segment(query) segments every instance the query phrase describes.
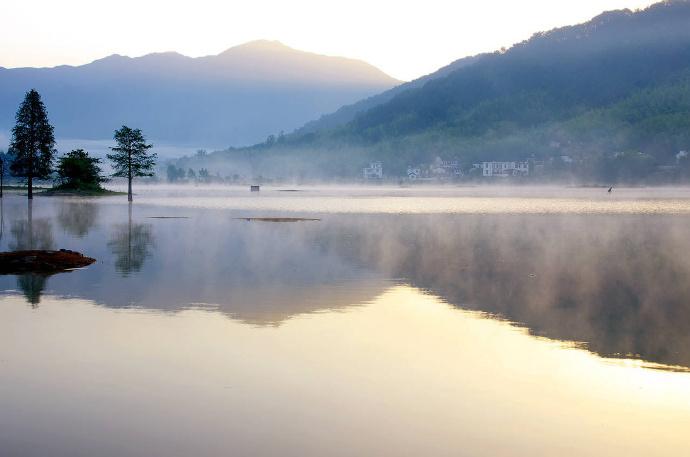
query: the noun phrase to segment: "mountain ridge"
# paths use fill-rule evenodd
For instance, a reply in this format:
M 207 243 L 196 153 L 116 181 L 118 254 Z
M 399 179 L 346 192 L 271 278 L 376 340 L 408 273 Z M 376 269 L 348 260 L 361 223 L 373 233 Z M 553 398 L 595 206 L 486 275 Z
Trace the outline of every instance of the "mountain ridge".
M 10 132 L 15 112 L 26 90 L 36 88 L 42 95 L 59 138 L 108 139 L 119 125 L 128 124 L 141 128 L 151 139 L 171 144 L 200 144 L 219 147 L 253 144 L 278 131 L 290 131 L 323 113 L 390 88 L 401 82 L 362 60 L 322 55 L 293 49 L 281 43 L 263 40 L 232 47 L 214 56 L 189 57 L 173 51 L 152 53 L 136 58 L 113 54 L 82 65 L 35 68 L 27 67 L 0 70 L 0 104 L 4 109 L 0 114 L 0 131 Z
M 124 63 L 141 66 L 159 63 L 166 64 L 178 63 L 201 64 L 212 66 L 216 70 L 233 70 L 233 66 L 239 64 L 238 59 L 251 59 L 256 62 L 276 64 L 275 60 L 266 61 L 266 59 L 283 59 L 282 63 L 292 63 L 286 57 L 301 59 L 305 61 L 309 59 L 318 59 L 321 64 L 329 63 L 340 64 L 347 63 L 366 73 L 354 82 L 368 84 L 399 84 L 403 82 L 392 77 L 370 64 L 360 59 L 320 54 L 296 49 L 288 46 L 278 41 L 264 40 L 255 40 L 231 47 L 216 54 L 193 57 L 174 51 L 153 52 L 133 57 L 116 53 L 79 65 L 60 65 L 49 67 L 24 67 L 6 68 L 0 66 L 0 70 L 32 72 L 36 71 L 43 72 L 51 70 L 86 70 L 116 64 Z M 256 75 L 242 78 L 248 80 L 256 77 Z M 270 67 L 274 72 L 276 67 Z

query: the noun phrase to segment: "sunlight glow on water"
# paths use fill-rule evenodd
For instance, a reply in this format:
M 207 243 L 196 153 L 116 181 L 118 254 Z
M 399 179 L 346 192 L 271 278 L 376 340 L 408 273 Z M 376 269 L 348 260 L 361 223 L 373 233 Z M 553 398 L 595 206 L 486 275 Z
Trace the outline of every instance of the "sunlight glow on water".
M 568 189 L 531 187 L 519 188 L 413 188 L 297 188 L 298 192 L 283 192 L 287 188 L 264 187 L 260 193 L 250 193 L 245 189 L 221 187 L 199 188 L 163 187 L 143 188 L 138 203 L 157 206 L 299 213 L 354 213 L 377 214 L 690 214 L 690 189 L 681 188 L 625 189 L 616 189 L 610 194 L 603 188 L 572 188 Z
M 602 189 L 517 189 L 512 197 L 505 189 L 310 189 L 284 193 L 268 188 L 253 196 L 246 189 L 141 188 L 131 208 L 120 198 L 36 198 L 32 206 L 15 194 L 0 201 L 0 250 L 68 248 L 98 259 L 85 269 L 48 276 L 29 274 L 0 276 L 0 455 L 28 457 L 281 455 L 288 456 L 613 456 L 676 456 L 690 453 L 690 281 L 689 193 L 686 189 L 621 189 L 602 197 Z M 319 220 L 289 223 L 249 221 L 241 217 L 313 216 Z
M 318 197 L 313 198 L 303 197 L 298 200 L 290 200 L 282 198 L 240 199 L 231 200 L 218 198 L 167 198 L 161 199 L 144 197 L 138 203 L 147 205 L 181 207 L 262 211 L 278 211 L 294 213 L 354 213 L 377 214 L 690 214 L 690 202 L 685 200 L 615 201 L 604 201 L 556 198 L 529 200 L 514 198 L 464 198 L 440 197 L 436 198 L 402 197 L 330 199 Z
M 107 310 L 84 301 L 47 298 L 39 310 L 31 310 L 14 297 L 0 300 L 4 322 L 13 322 L 0 336 L 1 382 L 3 389 L 0 440 L 15 450 L 23 449 L 14 436 L 31 436 L 34 455 L 46 455 L 57 448 L 65 455 L 228 455 L 424 455 L 571 456 L 590 455 L 625 456 L 682 455 L 690 448 L 690 375 L 609 364 L 587 352 L 532 337 L 506 323 L 459 311 L 411 287 L 392 287 L 369 304 L 362 304 L 345 313 L 321 313 L 294 318 L 274 328 L 252 328 L 213 312 L 188 310 L 174 315 Z

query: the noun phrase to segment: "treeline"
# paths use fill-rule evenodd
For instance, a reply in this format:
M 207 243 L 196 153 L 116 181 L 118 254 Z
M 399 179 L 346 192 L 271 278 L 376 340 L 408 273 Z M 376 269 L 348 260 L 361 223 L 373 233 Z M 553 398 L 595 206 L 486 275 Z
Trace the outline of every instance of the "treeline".
M 57 158 L 56 142 L 53 128 L 49 120 L 47 111 L 39 93 L 33 89 L 28 91 L 16 114 L 16 120 L 8 153 L 0 153 L 0 198 L 6 174 L 24 179 L 27 185 L 28 199 L 33 199 L 33 180 L 51 180 L 55 182 L 54 190 L 99 193 L 106 192 L 100 185 L 108 180 L 102 173 L 100 166 L 101 160 L 90 156 L 84 149 L 77 149 Z M 154 146 L 147 143 L 140 130 L 123 126 L 114 132 L 115 147 L 111 147 L 112 153 L 107 155 L 114 170 L 113 177 L 125 177 L 128 183 L 128 200 L 132 201 L 132 182 L 135 177 L 152 176 L 156 160 L 156 154 L 148 151 Z M 54 168 L 56 158 L 58 163 Z

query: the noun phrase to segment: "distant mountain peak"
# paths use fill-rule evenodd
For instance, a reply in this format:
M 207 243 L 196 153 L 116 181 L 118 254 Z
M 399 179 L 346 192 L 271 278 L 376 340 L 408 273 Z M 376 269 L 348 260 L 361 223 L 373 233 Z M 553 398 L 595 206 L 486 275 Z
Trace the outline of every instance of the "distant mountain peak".
M 110 55 L 109 55 L 99 59 L 97 59 L 91 62 L 91 64 L 101 63 L 105 62 L 122 61 L 131 59 L 130 57 L 115 53 Z
M 368 63 L 358 59 L 336 56 L 331 56 L 293 48 L 279 41 L 261 39 L 252 41 L 232 47 L 214 56 L 207 56 L 202 59 L 227 70 L 236 75 L 251 74 L 254 80 L 274 80 L 278 74 L 283 81 L 320 82 L 331 85 L 356 84 L 376 86 L 389 88 L 398 85 L 399 81 Z
M 268 53 L 296 53 L 303 52 L 290 47 L 279 41 L 260 39 L 233 46 L 218 54 L 217 57 L 231 56 L 240 54 L 243 55 L 249 54 L 256 55 L 260 55 Z
M 294 50 L 294 49 L 277 40 L 257 39 L 236 46 L 230 49 L 236 48 L 253 49 L 270 49 L 272 50 L 277 49 L 290 50 Z

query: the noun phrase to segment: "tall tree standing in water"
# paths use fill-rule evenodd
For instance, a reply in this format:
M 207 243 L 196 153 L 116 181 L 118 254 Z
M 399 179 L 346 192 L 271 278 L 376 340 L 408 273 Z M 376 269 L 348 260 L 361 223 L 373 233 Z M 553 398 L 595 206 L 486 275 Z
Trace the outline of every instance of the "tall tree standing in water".
M 28 187 L 28 200 L 33 198 L 32 186 L 34 178 L 41 179 L 46 179 L 50 176 L 52 162 L 55 152 L 55 142 L 53 126 L 49 122 L 45 107 L 38 92 L 32 88 L 26 95 L 16 114 L 16 122 L 12 132 L 12 140 L 9 149 L 14 158 L 9 170 L 16 176 L 26 177 Z
M 119 130 L 116 130 L 114 136 L 117 146 L 110 149 L 114 152 L 106 156 L 112 161 L 115 172 L 112 176 L 119 177 L 126 177 L 128 180 L 128 201 L 132 202 L 132 181 L 134 177 L 154 176 L 153 169 L 156 162 L 157 154 L 148 152 L 154 145 L 147 144 L 143 135 L 139 129 L 132 129 L 126 126 L 122 126 Z
M 5 176 L 5 155 L 3 151 L 0 151 L 0 199 L 3 198 L 4 174 Z

